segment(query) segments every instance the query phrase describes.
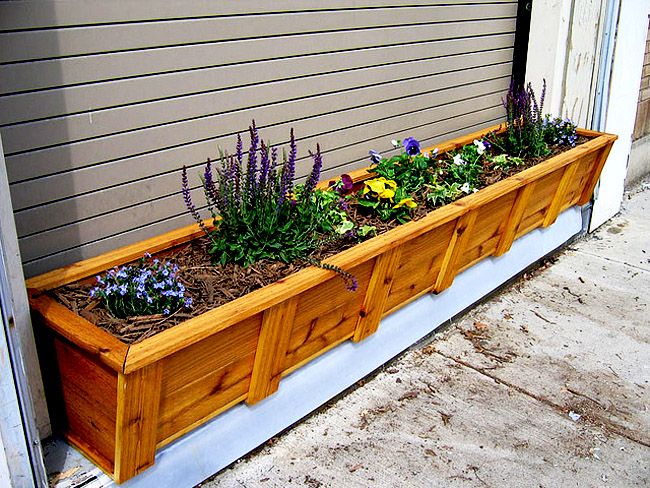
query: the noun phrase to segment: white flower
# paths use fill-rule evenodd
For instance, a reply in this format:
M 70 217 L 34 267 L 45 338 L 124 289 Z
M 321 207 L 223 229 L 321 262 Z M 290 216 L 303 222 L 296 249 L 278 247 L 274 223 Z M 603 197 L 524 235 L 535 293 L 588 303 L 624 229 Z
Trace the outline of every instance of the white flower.
M 391 144 L 396 148 L 400 147 L 400 145 L 398 141 L 394 139 L 392 141 L 391 139 Z
M 428 159 L 429 157 L 430 159 L 430 154 L 429 152 L 426 152 L 422 153 L 422 156 Z
M 461 191 L 467 194 L 471 193 L 470 192 L 470 186 L 469 182 L 465 182 L 460 188 Z
M 472 142 L 477 146 L 477 151 L 479 155 L 481 155 L 485 152 L 486 148 L 485 144 L 481 141 L 476 139 Z
M 440 149 L 436 148 L 431 152 L 430 157 L 432 158 L 436 157 L 438 154 L 439 150 Z
M 453 163 L 458 166 L 460 166 L 466 164 L 466 163 L 462 158 L 460 154 L 456 154 L 453 159 Z

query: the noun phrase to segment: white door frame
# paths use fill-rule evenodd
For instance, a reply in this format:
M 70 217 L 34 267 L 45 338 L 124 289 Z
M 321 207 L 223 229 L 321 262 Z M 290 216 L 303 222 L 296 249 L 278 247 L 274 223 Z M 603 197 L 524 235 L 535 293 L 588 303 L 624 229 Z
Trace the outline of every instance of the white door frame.
M 35 404 L 32 400 L 34 392 L 38 395 L 36 404 L 44 414 L 40 417 L 44 436 L 49 432 L 49 418 L 47 414 L 40 371 L 36 354 L 18 245 L 1 139 L 0 140 L 0 341 L 0 486 L 16 488 L 48 486 L 39 437 Z

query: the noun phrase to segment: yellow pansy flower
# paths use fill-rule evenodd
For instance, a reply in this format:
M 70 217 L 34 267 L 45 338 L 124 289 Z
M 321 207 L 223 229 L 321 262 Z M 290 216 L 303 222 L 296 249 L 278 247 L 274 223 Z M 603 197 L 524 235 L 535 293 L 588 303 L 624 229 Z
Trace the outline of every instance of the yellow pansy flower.
M 365 181 L 365 187 L 364 185 L 363 195 L 371 191 L 377 194 L 378 198 L 383 198 L 392 200 L 395 194 L 395 189 L 397 188 L 397 184 L 395 181 L 386 179 L 385 177 L 381 177 Z
M 392 208 L 396 209 L 405 206 L 409 208 L 413 208 L 417 207 L 417 204 L 412 198 L 408 197 L 410 198 L 405 198 L 403 199 Z

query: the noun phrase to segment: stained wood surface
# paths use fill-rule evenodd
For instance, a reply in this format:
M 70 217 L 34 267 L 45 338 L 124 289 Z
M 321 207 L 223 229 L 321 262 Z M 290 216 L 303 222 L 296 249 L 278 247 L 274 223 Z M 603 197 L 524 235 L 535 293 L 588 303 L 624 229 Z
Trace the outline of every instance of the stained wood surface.
M 511 248 L 520 225 L 524 212 L 527 207 L 530 197 L 535 186 L 534 181 L 521 188 L 517 191 L 514 203 L 506 221 L 496 249 L 494 255 L 501 256 Z
M 61 397 L 64 416 L 56 419 L 61 426 L 64 436 L 80 448 L 103 469 L 112 474 L 114 464 L 116 440 L 117 383 L 117 373 L 65 339 L 57 337 L 53 338 L 56 357 L 58 385 L 48 385 L 48 388 L 55 389 Z
M 163 366 L 160 412 L 157 437 L 159 443 L 164 442 L 200 420 L 211 416 L 212 412 L 221 409 L 248 391 L 257 346 L 259 339 L 262 314 L 258 314 L 237 324 L 237 326 L 222 330 L 159 361 Z
M 353 339 L 355 342 L 359 342 L 372 334 L 378 329 L 379 323 L 387 304 L 389 295 L 399 263 L 403 247 L 404 246 L 392 249 L 376 258 L 369 284 L 367 289 L 362 308 L 359 312 L 359 317 L 356 324 Z
M 517 237 L 537 227 L 551 224 L 563 209 L 582 199 L 596 181 L 615 136 L 599 136 L 575 150 L 572 158 L 564 154 L 432 212 L 418 221 L 410 222 L 325 260 L 350 272 L 360 281 L 359 291 L 349 294 L 336 273 L 313 266 L 129 347 L 37 290 L 30 290 L 30 303 L 37 315 L 59 338 L 55 338 L 59 368 L 71 381 L 62 382 L 68 421 L 66 436 L 119 481 L 127 480 L 153 463 L 155 448 L 167 443 L 241 401 L 255 403 L 277 390 L 281 378 L 349 338 L 359 341 L 375 332 L 382 316 L 431 290 L 438 292 L 450 286 L 457 273 L 485 257 L 505 253 Z M 152 252 L 176 246 L 201 234 L 194 225 L 28 281 L 45 290 L 139 258 L 146 251 Z M 485 130 L 453 140 L 440 147 L 442 151 L 456 148 L 484 135 Z M 369 177 L 368 171 L 353 173 L 356 182 Z
M 162 373 L 162 366 L 159 362 L 127 375 L 119 372 L 117 388 L 118 393 L 115 444 L 115 458 L 114 475 L 115 481 L 119 484 L 139 474 L 154 463 L 157 437 L 157 423 L 160 400 Z
M 128 350 L 128 346 L 110 334 L 104 331 L 59 303 L 53 298 L 31 289 L 29 299 L 30 307 L 49 328 L 61 335 L 92 356 L 115 371 L 122 371 Z
M 458 218 L 442 262 L 440 271 L 434 286 L 434 291 L 438 293 L 449 287 L 458 271 L 459 265 L 459 259 L 467 246 L 472 235 L 477 216 L 477 210 L 470 210 Z
M 278 390 L 280 375 L 283 370 L 285 357 L 289 346 L 290 336 L 295 318 L 298 301 L 295 296 L 264 311 L 259 339 L 255 355 L 255 359 L 247 401 L 248 405 L 256 403 Z

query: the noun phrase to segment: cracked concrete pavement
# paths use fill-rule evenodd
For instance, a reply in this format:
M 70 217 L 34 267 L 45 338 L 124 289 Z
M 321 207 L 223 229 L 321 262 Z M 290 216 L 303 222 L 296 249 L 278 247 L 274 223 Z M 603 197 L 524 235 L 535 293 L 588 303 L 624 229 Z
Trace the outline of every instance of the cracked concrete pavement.
M 650 198 L 649 183 L 627 193 L 621 213 L 591 235 L 580 240 L 437 333 L 410 349 L 349 391 L 254 452 L 201 485 L 205 487 L 553 487 L 650 487 Z

